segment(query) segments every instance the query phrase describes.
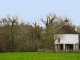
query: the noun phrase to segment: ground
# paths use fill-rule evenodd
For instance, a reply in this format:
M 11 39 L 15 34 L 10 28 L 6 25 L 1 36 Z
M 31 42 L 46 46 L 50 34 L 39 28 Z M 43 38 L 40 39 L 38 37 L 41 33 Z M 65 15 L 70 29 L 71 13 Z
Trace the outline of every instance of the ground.
M 80 53 L 78 53 L 72 52 L 74 53 L 68 52 L 55 52 L 57 53 L 49 52 L 15 52 L 11 53 L 0 53 L 0 60 L 80 60 Z

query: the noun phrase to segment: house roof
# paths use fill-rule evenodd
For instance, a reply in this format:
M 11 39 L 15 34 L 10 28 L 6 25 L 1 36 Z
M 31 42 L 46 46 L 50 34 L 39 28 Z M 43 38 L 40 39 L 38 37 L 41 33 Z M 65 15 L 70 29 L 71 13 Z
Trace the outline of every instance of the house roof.
M 63 26 L 58 30 L 58 34 L 78 34 L 78 32 L 76 31 L 69 25 L 67 20 L 64 21 L 68 24 L 64 24 L 64 26 Z

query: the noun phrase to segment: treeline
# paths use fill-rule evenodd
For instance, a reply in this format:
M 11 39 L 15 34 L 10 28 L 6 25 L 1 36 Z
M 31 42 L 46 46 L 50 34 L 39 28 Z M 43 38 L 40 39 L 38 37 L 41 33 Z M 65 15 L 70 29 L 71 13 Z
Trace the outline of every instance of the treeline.
M 18 52 L 37 51 L 41 50 L 44 51 L 48 49 L 49 50 L 53 50 L 54 52 L 54 41 L 60 36 L 56 36 L 55 40 L 54 37 L 55 33 L 56 34 L 60 27 L 64 25 L 64 20 L 68 18 L 65 18 L 65 19 L 61 17 L 57 17 L 56 15 L 48 15 L 46 18 L 46 20 L 42 19 L 41 20 L 45 25 L 46 27 L 45 28 L 38 25 L 36 22 L 31 25 L 32 24 L 28 24 L 21 22 L 20 21 L 19 17 L 15 16 L 12 17 L 8 16 L 0 19 L 0 52 Z M 75 30 L 76 26 L 77 25 L 72 25 L 71 23 L 71 25 Z M 77 31 L 80 32 L 80 26 L 78 26 Z

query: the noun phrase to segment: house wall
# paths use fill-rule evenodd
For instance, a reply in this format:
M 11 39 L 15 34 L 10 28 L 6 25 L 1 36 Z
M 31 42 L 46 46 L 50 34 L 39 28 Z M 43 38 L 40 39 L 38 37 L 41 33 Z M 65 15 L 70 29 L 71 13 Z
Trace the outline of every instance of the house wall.
M 79 43 L 79 41 L 78 34 L 61 34 L 62 37 L 60 39 L 60 43 L 58 43 L 58 38 L 55 42 L 55 44 L 74 44 Z

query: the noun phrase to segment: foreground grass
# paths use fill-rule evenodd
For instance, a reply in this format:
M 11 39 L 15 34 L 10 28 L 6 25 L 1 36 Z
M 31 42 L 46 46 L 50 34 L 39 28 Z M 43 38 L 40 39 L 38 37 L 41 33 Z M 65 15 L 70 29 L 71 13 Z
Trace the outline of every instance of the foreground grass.
M 80 60 L 80 53 L 69 53 L 67 52 L 68 53 L 64 53 L 62 52 L 63 53 L 59 53 L 47 52 L 18 52 L 20 53 L 15 52 L 13 53 L 0 53 L 0 60 Z

